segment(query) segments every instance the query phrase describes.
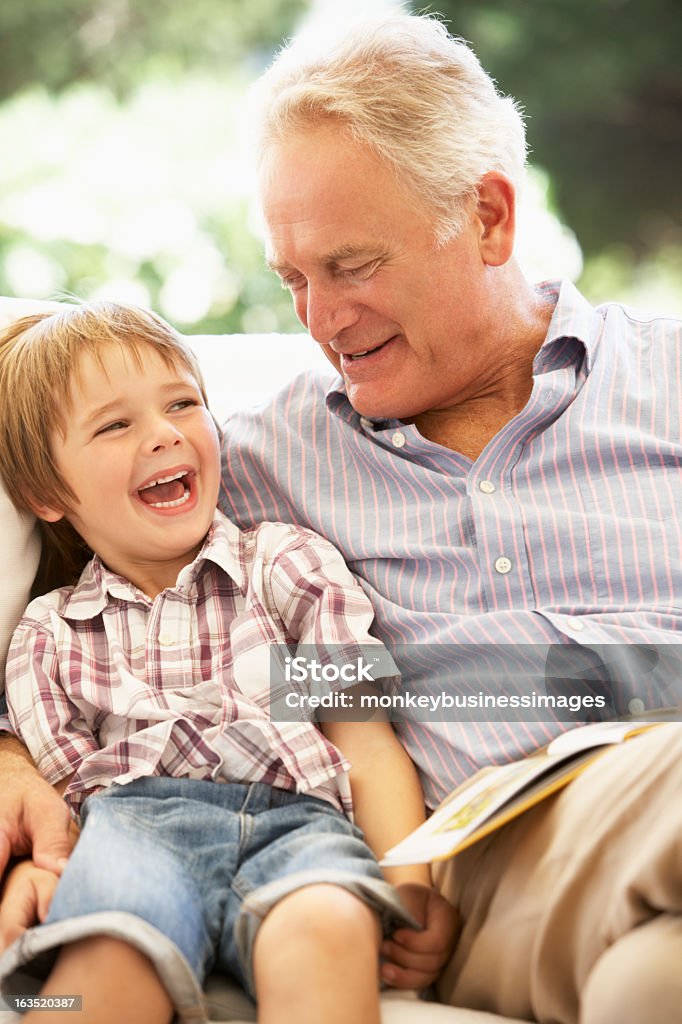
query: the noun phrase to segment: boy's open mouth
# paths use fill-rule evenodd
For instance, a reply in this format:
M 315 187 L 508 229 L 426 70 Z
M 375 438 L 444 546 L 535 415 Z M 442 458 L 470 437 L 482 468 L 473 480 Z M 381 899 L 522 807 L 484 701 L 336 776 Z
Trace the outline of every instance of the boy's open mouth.
M 190 474 L 189 470 L 183 470 L 171 476 L 159 477 L 138 490 L 138 495 L 144 503 L 155 508 L 163 509 L 179 507 L 187 502 L 191 495 Z

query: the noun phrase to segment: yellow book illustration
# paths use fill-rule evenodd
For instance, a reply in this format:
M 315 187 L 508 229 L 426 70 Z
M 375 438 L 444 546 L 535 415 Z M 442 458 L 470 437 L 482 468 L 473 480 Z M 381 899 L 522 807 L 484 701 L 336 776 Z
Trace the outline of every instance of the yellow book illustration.
M 611 745 L 622 742 L 659 724 L 628 721 L 618 721 L 592 724 L 573 729 L 557 738 L 545 748 L 521 761 L 483 768 L 451 793 L 425 823 L 386 853 L 380 863 L 384 866 L 430 862 L 452 857 L 565 786 Z

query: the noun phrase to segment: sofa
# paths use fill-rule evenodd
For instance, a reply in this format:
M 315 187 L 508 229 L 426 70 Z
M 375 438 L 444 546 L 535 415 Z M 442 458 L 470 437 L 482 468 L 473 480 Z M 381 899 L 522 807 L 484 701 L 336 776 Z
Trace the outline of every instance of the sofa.
M 233 409 L 263 401 L 289 378 L 306 367 L 327 365 L 324 356 L 308 336 L 302 335 L 251 335 L 191 336 L 188 340 L 199 359 L 206 379 L 209 398 L 215 416 L 220 420 Z M 502 1018 L 484 1012 L 446 1007 L 420 998 L 414 993 L 387 991 L 381 996 L 382 1024 L 502 1024 Z M 29 524 L 15 543 L 22 545 L 22 557 L 18 558 L 16 551 L 1 554 L 0 594 L 5 602 L 5 611 L 0 607 L 0 627 L 8 628 L 7 618 L 19 613 L 16 596 L 29 588 L 35 554 Z M 206 993 L 211 1021 L 251 1022 L 256 1020 L 255 1010 L 250 1000 L 226 978 L 214 976 L 207 982 Z M 58 308 L 58 304 L 31 300 L 0 297 L 0 329 L 19 317 L 41 309 Z M 22 1019 L 14 1014 L 0 1010 L 0 1024 Z M 4 543 L 9 534 L 5 533 L 0 543 Z

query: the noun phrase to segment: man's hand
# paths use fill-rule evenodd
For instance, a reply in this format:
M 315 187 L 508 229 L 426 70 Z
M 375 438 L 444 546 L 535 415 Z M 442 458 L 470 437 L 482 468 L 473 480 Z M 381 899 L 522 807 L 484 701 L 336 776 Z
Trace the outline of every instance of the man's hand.
M 35 865 L 55 874 L 60 874 L 76 840 L 70 829 L 70 818 L 67 806 L 48 783 L 40 777 L 23 746 L 13 736 L 0 739 L 0 784 L 2 791 L 2 800 L 0 804 L 0 876 L 12 856 L 32 855 Z
M 425 927 L 420 933 L 407 928 L 396 931 L 391 938 L 382 944 L 381 955 L 387 961 L 381 965 L 381 978 L 388 984 L 397 988 L 420 989 L 427 987 L 435 981 L 451 956 L 457 942 L 459 921 L 455 908 L 442 897 L 434 888 L 412 883 L 397 885 L 397 892 L 405 908 Z
M 58 879 L 54 873 L 35 866 L 32 862 L 27 860 L 20 863 L 9 872 L 0 907 L 0 950 L 5 949 L 28 928 L 37 922 L 45 920 Z

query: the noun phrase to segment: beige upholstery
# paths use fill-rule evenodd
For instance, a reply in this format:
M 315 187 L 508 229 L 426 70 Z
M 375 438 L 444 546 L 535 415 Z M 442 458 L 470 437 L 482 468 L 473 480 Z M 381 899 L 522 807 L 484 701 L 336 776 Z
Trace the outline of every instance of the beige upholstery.
M 417 999 L 415 993 L 401 993 L 394 990 L 383 994 L 381 1004 L 382 1024 L 521 1024 L 488 1013 L 447 1007 Z M 256 1019 L 254 1007 L 242 992 L 225 979 L 215 977 L 210 979 L 206 989 L 212 1021 L 229 1021 L 233 1024 L 252 1024 Z

